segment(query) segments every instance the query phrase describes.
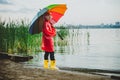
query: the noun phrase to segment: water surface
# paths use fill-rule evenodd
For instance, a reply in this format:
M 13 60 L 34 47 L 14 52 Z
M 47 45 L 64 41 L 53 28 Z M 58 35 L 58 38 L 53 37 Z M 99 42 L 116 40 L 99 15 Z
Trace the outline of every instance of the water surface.
M 57 62 L 57 66 L 64 67 L 84 68 L 97 69 L 114 70 L 120 70 L 120 29 L 69 29 L 69 34 L 66 38 L 65 40 L 67 40 L 67 45 L 63 46 L 58 46 L 58 44 L 55 48 L 55 54 Z M 35 57 L 33 61 L 34 63 L 39 65 L 43 65 L 43 60 L 44 52 L 42 52 L 37 55 L 35 55 Z M 59 39 L 60 38 L 56 39 L 59 40 Z

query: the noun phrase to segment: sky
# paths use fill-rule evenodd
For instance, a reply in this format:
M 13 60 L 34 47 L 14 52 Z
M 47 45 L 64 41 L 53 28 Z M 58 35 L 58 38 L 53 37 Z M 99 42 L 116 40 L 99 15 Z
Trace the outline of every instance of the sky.
M 14 20 L 25 19 L 32 20 L 32 19 L 39 10 L 51 4 L 67 4 L 67 8 L 68 8 L 66 12 L 63 17 L 59 20 L 57 24 L 71 24 L 80 25 L 78 24 L 87 25 L 95 25 L 104 23 L 105 24 L 113 24 L 117 21 L 120 21 L 120 0 L 0 0 L 0 18 L 7 20 L 9 19 L 9 18 Z

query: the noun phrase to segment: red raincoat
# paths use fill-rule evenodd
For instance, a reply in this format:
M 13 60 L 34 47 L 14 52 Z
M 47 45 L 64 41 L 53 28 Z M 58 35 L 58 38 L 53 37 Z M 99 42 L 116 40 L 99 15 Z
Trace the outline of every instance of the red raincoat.
M 54 27 L 52 25 L 48 20 L 45 20 L 43 24 L 42 34 L 43 32 L 42 39 L 42 47 L 41 45 L 42 50 L 46 51 L 47 52 L 53 52 L 54 50 L 54 41 L 53 37 L 56 35 L 56 31 Z

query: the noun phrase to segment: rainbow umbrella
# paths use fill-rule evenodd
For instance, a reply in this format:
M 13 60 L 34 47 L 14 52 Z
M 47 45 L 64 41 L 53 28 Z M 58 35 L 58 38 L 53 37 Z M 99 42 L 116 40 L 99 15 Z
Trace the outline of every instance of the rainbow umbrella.
M 52 17 L 51 22 L 53 23 L 57 23 L 59 19 L 63 16 L 66 10 L 67 9 L 66 4 L 53 4 L 51 5 L 50 5 L 44 8 L 38 12 L 32 20 L 30 24 L 30 26 L 29 33 L 32 34 L 37 34 L 41 32 L 42 31 L 43 21 L 43 15 L 47 12 L 49 12 Z

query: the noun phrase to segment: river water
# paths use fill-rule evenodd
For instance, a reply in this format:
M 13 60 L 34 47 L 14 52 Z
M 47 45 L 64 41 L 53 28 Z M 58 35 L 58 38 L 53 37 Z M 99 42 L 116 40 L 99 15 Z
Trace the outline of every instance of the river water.
M 96 69 L 111 70 L 119 70 L 120 72 L 120 29 L 69 29 L 69 35 L 64 39 L 67 40 L 67 45 L 63 46 L 58 46 L 58 44 L 55 48 L 55 55 L 58 67 L 65 67 L 82 68 Z M 37 53 L 39 54 L 34 55 L 34 59 L 33 59 L 32 63 L 42 66 L 43 64 L 43 60 L 44 52 Z M 59 38 L 56 39 L 59 40 Z

